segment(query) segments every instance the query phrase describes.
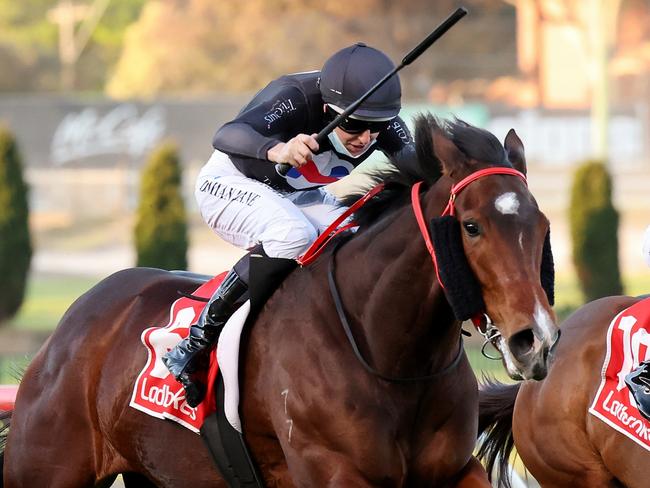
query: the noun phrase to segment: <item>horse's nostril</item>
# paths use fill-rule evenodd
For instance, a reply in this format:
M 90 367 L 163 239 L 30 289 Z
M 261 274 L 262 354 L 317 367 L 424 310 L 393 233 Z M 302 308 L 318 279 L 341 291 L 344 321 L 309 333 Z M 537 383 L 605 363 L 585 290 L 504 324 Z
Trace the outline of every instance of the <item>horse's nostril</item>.
M 515 334 L 509 338 L 508 345 L 511 352 L 515 358 L 520 359 L 532 350 L 534 345 L 534 335 L 532 329 L 526 329 Z

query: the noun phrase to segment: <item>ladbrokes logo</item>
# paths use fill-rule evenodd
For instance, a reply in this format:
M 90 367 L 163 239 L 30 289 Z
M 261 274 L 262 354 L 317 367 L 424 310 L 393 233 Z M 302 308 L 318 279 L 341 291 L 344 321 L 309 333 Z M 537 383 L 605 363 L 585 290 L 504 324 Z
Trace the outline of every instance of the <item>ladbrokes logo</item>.
M 161 386 L 148 386 L 148 378 L 144 378 L 142 382 L 142 386 L 140 390 L 140 398 L 147 402 L 160 406 L 166 409 L 174 409 L 196 420 L 196 409 L 189 406 L 185 401 L 185 396 L 182 387 L 174 392 L 167 383 Z
M 646 449 L 650 451 L 650 423 L 639 414 L 634 398 L 624 382 L 625 376 L 633 370 L 638 367 L 639 363 L 650 358 L 650 335 L 646 329 L 650 322 L 650 300 L 646 299 L 636 304 L 619 314 L 609 326 L 607 338 L 607 352 L 602 370 L 602 380 L 589 412 L 610 426 L 628 437 Z

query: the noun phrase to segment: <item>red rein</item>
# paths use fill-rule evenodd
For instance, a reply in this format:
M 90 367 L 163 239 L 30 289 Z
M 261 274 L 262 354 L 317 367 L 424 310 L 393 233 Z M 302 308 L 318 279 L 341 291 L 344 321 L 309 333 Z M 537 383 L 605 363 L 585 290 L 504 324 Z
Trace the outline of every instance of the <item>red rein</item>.
M 320 235 L 302 256 L 297 257 L 297 261 L 300 266 L 305 266 L 311 263 L 317 258 L 327 245 L 335 236 L 344 231 L 357 226 L 353 222 L 338 228 L 341 223 L 369 200 L 381 191 L 382 191 L 385 185 L 382 183 L 373 188 L 350 207 L 333 222 Z

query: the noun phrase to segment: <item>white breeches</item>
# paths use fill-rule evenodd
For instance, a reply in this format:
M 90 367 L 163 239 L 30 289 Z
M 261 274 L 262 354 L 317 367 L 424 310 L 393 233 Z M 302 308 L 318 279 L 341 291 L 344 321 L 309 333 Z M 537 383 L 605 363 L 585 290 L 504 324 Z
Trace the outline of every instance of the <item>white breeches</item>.
M 345 207 L 339 206 L 335 197 L 323 188 L 283 194 L 260 182 L 244 176 L 234 166 L 227 155 L 216 150 L 200 172 L 196 182 L 195 195 L 203 219 L 222 239 L 240 248 L 249 249 L 261 243 L 267 256 L 293 259 L 301 255 L 326 227 L 345 211 Z

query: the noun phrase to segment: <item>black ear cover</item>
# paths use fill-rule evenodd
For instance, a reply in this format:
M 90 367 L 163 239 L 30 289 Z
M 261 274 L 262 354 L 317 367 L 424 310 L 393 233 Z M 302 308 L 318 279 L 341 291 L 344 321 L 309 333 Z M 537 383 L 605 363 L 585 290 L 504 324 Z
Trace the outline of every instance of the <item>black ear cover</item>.
M 461 229 L 459 221 L 454 216 L 444 216 L 432 219 L 430 224 L 431 236 L 437 263 L 439 276 L 445 291 L 446 297 L 452 309 L 457 320 L 465 321 L 485 311 L 485 305 L 480 286 L 467 261 L 462 243 Z
M 542 286 L 547 296 L 550 305 L 554 306 L 554 282 L 555 278 L 553 254 L 552 253 L 550 237 L 550 230 L 546 233 L 543 249 L 540 276 Z

